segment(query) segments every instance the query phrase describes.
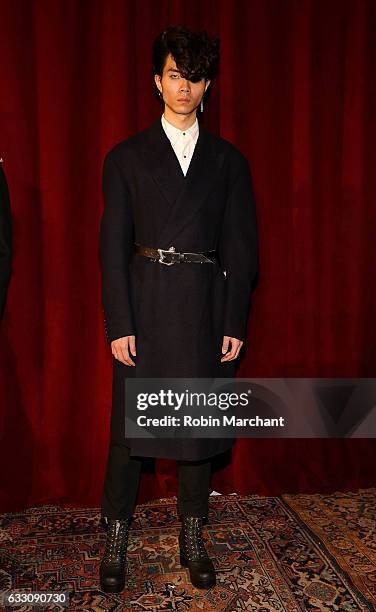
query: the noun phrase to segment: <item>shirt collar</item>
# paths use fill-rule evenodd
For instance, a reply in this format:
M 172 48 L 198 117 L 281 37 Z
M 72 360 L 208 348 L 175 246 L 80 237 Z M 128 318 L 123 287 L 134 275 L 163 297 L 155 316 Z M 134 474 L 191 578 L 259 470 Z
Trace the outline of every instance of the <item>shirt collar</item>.
M 182 136 L 183 132 L 190 135 L 194 139 L 197 135 L 199 130 L 199 126 L 197 116 L 193 125 L 189 127 L 189 128 L 185 130 L 181 130 L 173 125 L 165 119 L 164 113 L 162 114 L 161 119 L 162 124 L 165 131 L 172 144 L 173 144 Z

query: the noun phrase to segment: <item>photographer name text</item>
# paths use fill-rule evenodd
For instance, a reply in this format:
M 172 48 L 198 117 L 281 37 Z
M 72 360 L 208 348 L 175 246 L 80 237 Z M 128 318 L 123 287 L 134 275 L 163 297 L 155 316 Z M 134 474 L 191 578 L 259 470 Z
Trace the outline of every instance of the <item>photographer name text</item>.
M 206 416 L 202 415 L 198 417 L 193 417 L 190 415 L 185 415 L 181 417 L 166 415 L 162 417 L 148 417 L 144 415 L 137 416 L 137 425 L 141 427 L 195 427 L 199 428 L 204 427 L 263 427 L 267 428 L 272 427 L 285 427 L 285 418 L 281 416 L 277 418 L 267 418 L 258 416 L 252 417 L 240 418 L 233 415 L 231 416 L 224 414 L 219 417 Z

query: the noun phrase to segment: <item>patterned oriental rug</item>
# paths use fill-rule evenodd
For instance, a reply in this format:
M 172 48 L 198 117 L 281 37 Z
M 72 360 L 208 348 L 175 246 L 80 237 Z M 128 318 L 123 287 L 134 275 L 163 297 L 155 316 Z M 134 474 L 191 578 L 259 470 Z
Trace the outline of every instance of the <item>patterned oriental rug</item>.
M 330 611 L 351 612 L 376 610 L 376 488 L 353 493 L 326 495 L 287 495 L 279 497 L 237 496 L 211 496 L 209 520 L 204 530 L 208 551 L 217 569 L 217 586 L 207 591 L 200 591 L 190 585 L 186 569 L 180 567 L 177 541 L 180 525 L 175 506 L 176 498 L 163 499 L 139 505 L 131 528 L 127 561 L 127 586 L 121 594 L 107 595 L 99 590 L 98 567 L 105 540 L 105 532 L 97 509 L 63 509 L 53 506 L 36 507 L 17 514 L 0 515 L 0 593 L 12 590 L 69 591 L 70 603 L 66 609 L 58 605 L 39 608 L 28 606 L 1 609 L 29 611 L 43 610 L 116 611 L 138 610 L 144 612 L 185 611 L 226 611 L 279 612 Z

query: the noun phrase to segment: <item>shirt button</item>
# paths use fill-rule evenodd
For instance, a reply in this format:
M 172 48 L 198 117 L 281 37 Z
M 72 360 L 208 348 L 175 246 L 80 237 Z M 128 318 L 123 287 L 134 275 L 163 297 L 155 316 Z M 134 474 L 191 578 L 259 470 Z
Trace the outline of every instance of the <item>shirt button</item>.
M 185 158 L 186 158 L 186 155 L 182 156 Z
M 185 135 L 185 132 L 183 132 L 183 135 Z

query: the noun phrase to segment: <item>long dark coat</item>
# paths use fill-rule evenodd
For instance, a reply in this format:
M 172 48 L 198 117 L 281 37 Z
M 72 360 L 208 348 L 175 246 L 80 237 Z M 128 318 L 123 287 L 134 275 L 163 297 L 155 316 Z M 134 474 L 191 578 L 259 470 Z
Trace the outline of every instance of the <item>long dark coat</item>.
M 115 146 L 107 155 L 104 162 L 103 185 L 105 204 L 100 233 L 100 253 L 102 276 L 102 293 L 107 341 L 134 334 L 136 338 L 137 357 L 132 357 L 137 366 L 127 366 L 113 358 L 113 393 L 111 423 L 111 441 L 129 446 L 131 455 L 191 460 L 205 459 L 229 449 L 234 441 L 230 439 L 172 439 L 149 440 L 125 438 L 124 377 L 231 377 L 235 375 L 235 361 L 221 363 L 223 334 L 244 340 L 252 286 L 257 271 L 258 259 L 256 219 L 253 187 L 248 161 L 230 142 L 209 132 L 200 125 L 199 135 L 188 171 L 185 177 L 159 117 L 151 126 Z M 220 264 L 181 263 L 167 266 L 133 253 L 133 242 L 145 246 L 167 249 L 174 245 L 176 251 L 201 252 L 218 249 Z

